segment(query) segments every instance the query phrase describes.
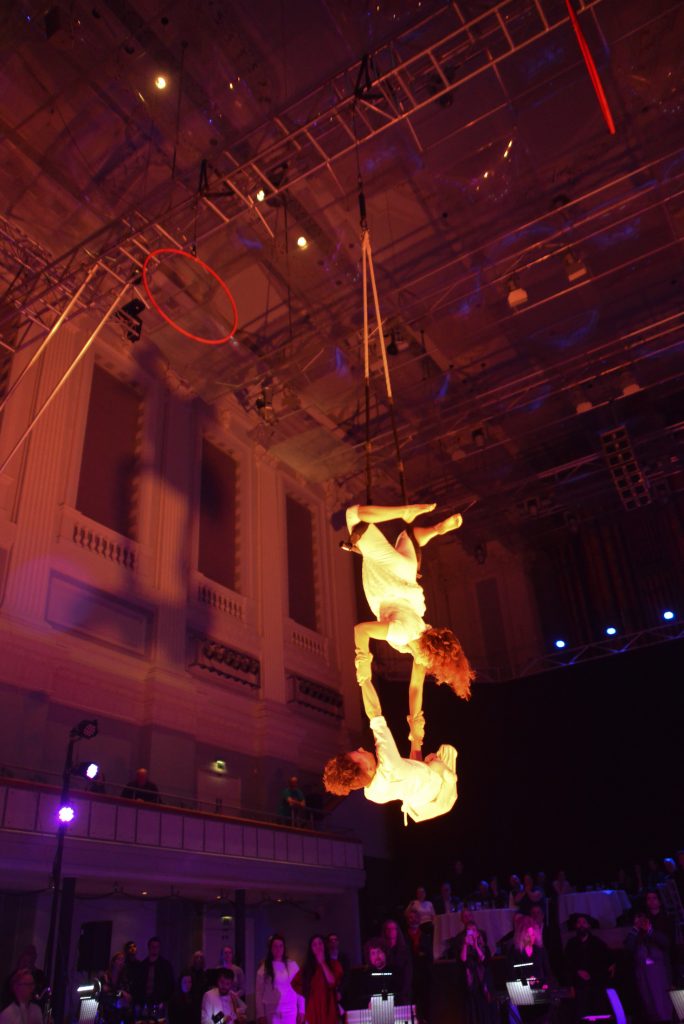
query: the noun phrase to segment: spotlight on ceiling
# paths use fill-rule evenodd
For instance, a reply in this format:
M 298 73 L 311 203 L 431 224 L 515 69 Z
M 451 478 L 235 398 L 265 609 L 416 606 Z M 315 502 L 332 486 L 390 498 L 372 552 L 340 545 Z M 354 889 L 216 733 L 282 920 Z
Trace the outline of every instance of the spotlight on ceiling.
M 91 739 L 96 737 L 98 733 L 98 719 L 83 719 L 75 726 L 70 730 L 70 738 L 75 739 Z
M 507 300 L 509 307 L 514 311 L 525 305 L 528 301 L 528 294 L 525 289 L 521 287 L 516 277 L 511 277 L 507 284 L 508 293 Z
M 260 188 L 256 193 L 256 200 L 261 203 L 265 200 L 266 194 L 264 189 Z
M 617 631 L 616 627 L 612 626 L 608 626 L 605 630 L 605 634 L 611 637 L 616 635 Z
M 75 817 L 75 812 L 73 806 L 64 804 L 58 809 L 58 819 L 61 824 L 67 824 L 72 822 Z
M 133 343 L 137 342 L 140 339 L 143 325 L 142 324 L 141 314 L 146 308 L 145 304 L 139 298 L 135 298 L 124 304 L 114 315 L 124 324 L 127 339 Z
M 297 246 L 302 250 L 308 248 L 308 241 L 306 237 L 301 234 L 297 239 Z
M 558 649 L 562 649 L 566 647 L 566 642 L 562 639 L 557 639 L 555 642 L 555 647 Z
M 675 617 L 675 613 L 671 610 L 665 610 L 662 614 L 662 618 L 667 621 L 672 621 Z
M 99 774 L 99 767 L 96 763 L 88 761 L 83 761 L 71 768 L 72 774 L 85 778 L 91 781 L 95 780 Z
M 154 82 L 155 87 L 162 92 L 167 86 L 167 78 L 163 75 L 160 74 L 155 77 Z
M 587 267 L 580 258 L 575 255 L 571 250 L 567 250 L 563 256 L 563 260 L 566 277 L 570 283 L 574 283 L 587 275 Z

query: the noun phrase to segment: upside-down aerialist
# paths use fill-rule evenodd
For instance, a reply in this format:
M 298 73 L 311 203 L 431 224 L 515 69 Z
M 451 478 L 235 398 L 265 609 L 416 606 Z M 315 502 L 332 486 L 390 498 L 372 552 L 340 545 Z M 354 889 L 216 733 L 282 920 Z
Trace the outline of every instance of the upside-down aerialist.
M 453 806 L 457 798 L 456 751 L 451 745 L 441 745 L 436 754 L 428 755 L 424 761 L 401 757 L 382 713 L 376 692 L 370 680 L 361 681 L 361 690 L 365 707 L 375 739 L 376 755 L 362 748 L 334 757 L 324 767 L 323 780 L 326 790 L 338 796 L 346 796 L 352 790 L 364 788 L 366 798 L 378 804 L 400 799 L 403 813 L 418 822 L 446 814 Z
M 426 625 L 424 618 L 426 608 L 423 590 L 417 580 L 420 565 L 421 549 L 434 538 L 459 528 L 464 519 L 457 513 L 430 527 L 410 526 L 418 515 L 435 510 L 435 504 L 415 504 L 393 507 L 355 505 L 346 510 L 351 548 L 363 556 L 362 577 L 365 596 L 376 620 L 355 625 L 356 667 L 357 680 L 362 687 L 366 709 L 370 718 L 381 714 L 378 699 L 372 684 L 372 661 L 369 644 L 371 638 L 384 640 L 400 652 L 413 654 L 413 662 L 409 686 L 409 735 L 412 759 L 420 761 L 425 723 L 422 707 L 423 687 L 426 674 L 433 676 L 438 684 L 445 683 L 459 696 L 468 700 L 474 674 L 458 640 L 449 629 L 439 629 Z M 375 524 L 401 518 L 410 528 L 401 532 L 393 547 Z M 375 696 L 372 714 L 368 706 L 370 690 Z

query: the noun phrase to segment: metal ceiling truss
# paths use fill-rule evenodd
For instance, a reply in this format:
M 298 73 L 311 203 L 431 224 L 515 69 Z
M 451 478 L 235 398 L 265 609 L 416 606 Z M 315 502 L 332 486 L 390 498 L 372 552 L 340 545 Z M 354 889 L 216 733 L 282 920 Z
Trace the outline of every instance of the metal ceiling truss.
M 163 214 L 150 219 L 135 210 L 92 235 L 81 246 L 47 263 L 43 251 L 37 264 L 44 290 L 39 299 L 55 311 L 55 295 L 46 288 L 48 281 L 59 292 L 66 283 L 58 268 L 81 254 L 80 267 L 72 272 L 71 285 L 78 285 L 78 274 L 98 258 L 104 271 L 112 277 L 112 290 L 131 276 L 131 264 L 139 270 L 150 251 L 170 244 L 179 249 L 206 239 L 248 211 L 273 238 L 273 232 L 255 197 L 260 188 L 271 198 L 326 168 L 344 192 L 331 167 L 334 162 L 393 126 L 410 120 L 412 116 L 500 63 L 513 54 L 568 22 L 564 8 L 552 0 L 505 0 L 475 18 L 465 21 L 456 2 L 445 6 L 384 44 L 371 56 L 376 75 L 368 79 L 368 88 L 354 88 L 352 82 L 359 65 L 344 70 L 237 143 L 235 150 L 254 149 L 254 156 L 240 163 L 229 150 L 222 153 L 232 166 L 225 172 L 203 164 L 200 187 L 195 193 L 179 175 L 176 180 L 189 194 Z M 579 14 L 594 10 L 603 0 L 577 0 Z M 420 34 L 431 41 L 415 53 L 415 40 Z M 119 228 L 119 239 L 110 243 L 102 237 Z M 121 222 L 127 227 L 121 237 Z M 27 266 L 37 270 L 32 259 Z

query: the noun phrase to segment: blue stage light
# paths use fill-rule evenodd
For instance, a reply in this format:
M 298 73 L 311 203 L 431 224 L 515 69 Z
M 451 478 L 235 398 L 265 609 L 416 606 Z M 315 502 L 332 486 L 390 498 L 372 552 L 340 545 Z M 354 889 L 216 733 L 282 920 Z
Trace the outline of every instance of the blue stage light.
M 606 627 L 605 632 L 607 636 L 615 636 L 617 632 L 617 629 L 613 626 L 608 626 L 610 627 Z
M 673 620 L 675 616 L 673 611 L 669 610 L 665 610 L 662 614 L 663 619 L 667 621 Z
M 555 642 L 555 647 L 559 649 L 562 649 L 566 647 L 566 643 L 565 641 L 561 639 L 557 639 Z

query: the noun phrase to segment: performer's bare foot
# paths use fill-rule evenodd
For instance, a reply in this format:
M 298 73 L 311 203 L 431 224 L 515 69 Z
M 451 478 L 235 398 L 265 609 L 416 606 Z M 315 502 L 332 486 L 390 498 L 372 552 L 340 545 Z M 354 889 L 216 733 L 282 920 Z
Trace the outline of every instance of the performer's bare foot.
M 412 523 L 417 516 L 423 514 L 433 511 L 436 507 L 436 503 L 431 503 L 427 504 L 417 504 L 405 506 L 402 515 L 403 520 L 408 523 Z
M 461 527 L 463 523 L 463 518 L 460 513 L 456 513 L 441 522 L 436 524 L 434 528 L 438 534 L 442 535 L 457 529 Z

